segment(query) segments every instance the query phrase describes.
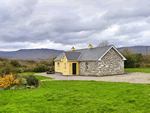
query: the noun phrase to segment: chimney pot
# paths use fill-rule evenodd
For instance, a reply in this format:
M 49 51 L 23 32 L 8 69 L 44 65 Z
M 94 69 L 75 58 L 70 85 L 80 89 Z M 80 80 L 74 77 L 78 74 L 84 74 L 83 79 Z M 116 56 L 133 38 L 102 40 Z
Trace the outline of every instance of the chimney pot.
M 76 49 L 73 47 L 72 46 L 71 51 L 74 51 Z
M 93 47 L 93 45 L 89 44 L 88 49 L 94 48 Z

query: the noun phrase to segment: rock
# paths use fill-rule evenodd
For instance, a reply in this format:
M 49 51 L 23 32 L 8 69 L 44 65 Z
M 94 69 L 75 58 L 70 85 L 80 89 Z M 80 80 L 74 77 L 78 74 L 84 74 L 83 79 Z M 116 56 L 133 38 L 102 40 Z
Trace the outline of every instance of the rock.
M 12 90 L 17 89 L 14 87 L 9 88 Z
M 30 86 L 26 86 L 26 88 L 30 89 Z
M 0 88 L 0 90 L 4 90 L 4 88 Z
M 37 88 L 34 86 L 29 87 L 32 89 L 33 89 Z
M 24 88 L 18 88 L 21 89 L 26 89 Z

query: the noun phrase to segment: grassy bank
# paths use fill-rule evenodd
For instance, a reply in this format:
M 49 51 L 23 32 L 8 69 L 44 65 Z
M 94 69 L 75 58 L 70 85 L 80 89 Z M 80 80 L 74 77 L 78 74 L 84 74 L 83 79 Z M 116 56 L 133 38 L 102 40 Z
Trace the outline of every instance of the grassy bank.
M 134 68 L 127 68 L 126 67 L 125 72 L 137 72 L 150 73 L 150 69 L 146 68 L 147 69 Z
M 40 80 L 53 79 L 53 78 L 41 76 L 39 75 L 35 75 L 35 73 L 33 72 L 27 72 L 23 73 L 17 73 L 20 74 L 27 74 L 35 76 L 36 78 Z
M 108 113 L 112 112 L 119 113 L 141 113 L 145 112 L 146 113 L 150 112 L 150 85 L 146 84 L 139 84 L 119 83 L 107 82 L 85 81 L 44 81 L 46 82 L 41 82 L 39 83 L 43 86 L 41 88 L 37 89 L 12 90 L 6 90 L 0 91 L 0 112 L 11 112 L 15 113 L 19 111 L 22 113 L 30 112 L 31 113 L 40 113 L 60 112 L 79 113 L 87 112 Z

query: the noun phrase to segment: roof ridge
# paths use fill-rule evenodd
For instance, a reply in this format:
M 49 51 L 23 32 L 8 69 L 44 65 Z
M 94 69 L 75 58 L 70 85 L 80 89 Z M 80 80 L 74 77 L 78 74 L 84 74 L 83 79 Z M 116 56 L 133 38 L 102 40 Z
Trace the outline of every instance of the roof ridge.
M 97 47 L 90 48 L 93 49 L 99 48 L 110 47 L 114 45 L 107 45 L 109 46 Z M 85 49 L 79 49 L 72 51 L 74 52 L 78 50 L 88 50 L 88 48 L 83 48 Z M 66 52 L 71 52 L 71 50 L 67 51 L 63 51 Z

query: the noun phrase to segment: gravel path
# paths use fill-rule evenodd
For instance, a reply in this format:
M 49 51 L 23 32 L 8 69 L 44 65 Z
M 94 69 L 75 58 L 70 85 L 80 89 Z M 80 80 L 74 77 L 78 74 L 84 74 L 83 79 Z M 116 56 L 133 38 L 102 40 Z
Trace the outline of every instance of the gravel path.
M 49 77 L 54 78 L 56 79 L 49 79 L 52 80 L 87 80 L 92 81 L 90 80 L 98 81 L 102 81 L 117 82 L 125 82 L 134 83 L 138 83 L 149 84 L 150 82 L 150 73 L 146 74 L 148 73 L 137 73 L 133 72 L 135 73 L 130 73 L 121 75 L 105 76 L 98 77 L 86 76 L 65 76 L 58 73 L 54 74 L 39 73 L 35 73 L 35 75 L 39 75 Z

